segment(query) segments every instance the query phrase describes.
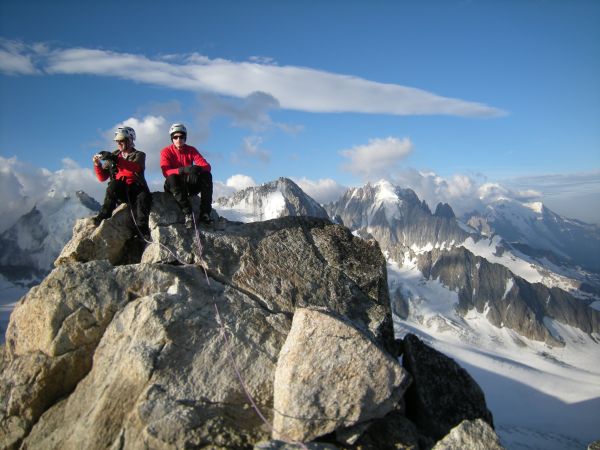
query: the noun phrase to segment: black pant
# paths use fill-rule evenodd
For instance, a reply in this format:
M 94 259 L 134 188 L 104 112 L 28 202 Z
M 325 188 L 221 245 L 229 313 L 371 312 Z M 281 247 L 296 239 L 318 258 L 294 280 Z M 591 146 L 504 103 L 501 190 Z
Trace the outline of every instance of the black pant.
M 134 214 L 135 220 L 141 231 L 148 230 L 148 219 L 151 206 L 152 197 L 147 187 L 140 185 L 136 183 L 129 185 L 124 181 L 114 179 L 109 181 L 107 188 L 103 205 L 98 216 L 103 219 L 109 218 L 119 202 L 124 203 L 128 203 Z
M 200 206 L 200 213 L 210 214 L 211 211 L 213 187 L 212 176 L 210 172 L 200 172 L 197 183 L 189 183 L 186 175 L 171 175 L 166 178 L 164 186 L 165 192 L 171 193 L 182 210 L 185 215 L 190 214 L 192 210 L 189 198 L 190 196 L 200 194 L 201 199 Z

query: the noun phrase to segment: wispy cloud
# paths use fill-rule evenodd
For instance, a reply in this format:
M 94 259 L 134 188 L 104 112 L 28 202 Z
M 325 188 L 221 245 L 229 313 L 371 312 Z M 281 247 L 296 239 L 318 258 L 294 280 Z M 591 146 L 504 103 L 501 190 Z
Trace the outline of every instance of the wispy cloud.
M 33 47 L 29 47 L 20 42 L 0 38 L 0 73 L 11 75 L 31 75 L 41 73 L 35 66 L 34 58 L 37 53 Z M 41 49 L 37 48 L 38 52 Z
M 250 162 L 253 160 L 258 160 L 264 163 L 268 163 L 270 160 L 270 152 L 262 148 L 263 139 L 259 136 L 248 136 L 243 139 L 243 141 L 240 153 L 234 153 L 233 158 L 234 162 L 239 163 Z
M 401 115 L 444 115 L 478 117 L 497 117 L 507 114 L 503 110 L 480 103 L 442 96 L 423 90 L 398 84 L 382 83 L 344 74 L 335 73 L 296 66 L 278 66 L 270 63 L 269 59 L 252 57 L 250 61 L 238 62 L 221 59 L 211 59 L 199 54 L 183 55 L 165 55 L 153 58 L 141 55 L 86 48 L 54 49 L 39 51 L 40 46 L 8 45 L 3 41 L 0 46 L 6 55 L 7 63 L 3 70 L 22 74 L 36 71 L 48 74 L 73 74 L 117 77 L 143 83 L 196 92 L 206 92 L 238 98 L 245 98 L 257 92 L 264 93 L 274 99 L 281 108 L 300 111 L 329 113 L 346 112 Z
M 342 169 L 346 171 L 360 176 L 366 180 L 374 180 L 389 177 L 391 173 L 397 169 L 400 162 L 410 154 L 413 148 L 411 141 L 407 138 L 401 139 L 393 137 L 371 139 L 368 144 L 356 146 L 350 149 L 339 151 L 341 155 L 349 159 L 349 162 L 343 165 Z

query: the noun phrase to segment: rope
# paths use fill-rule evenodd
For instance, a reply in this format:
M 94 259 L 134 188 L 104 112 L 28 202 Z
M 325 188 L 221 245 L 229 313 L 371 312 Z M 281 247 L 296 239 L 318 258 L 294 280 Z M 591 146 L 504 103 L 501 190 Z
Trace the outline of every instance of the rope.
M 285 442 L 298 445 L 305 450 L 309 448 L 302 442 L 287 438 L 280 432 L 278 432 L 265 416 L 257 405 L 247 387 L 231 351 L 232 346 L 227 334 L 227 327 L 222 319 L 216 302 L 213 297 L 216 316 L 216 321 L 220 329 L 220 334 L 223 338 L 225 342 L 225 348 L 229 359 L 240 384 L 245 395 L 249 401 L 253 409 L 257 415 L 268 428 L 272 435 L 275 431 L 280 435 L 281 439 Z
M 150 245 L 157 245 L 165 250 L 178 262 L 182 265 L 186 266 L 191 265 L 184 261 L 173 251 L 167 246 L 158 241 L 156 242 L 151 239 L 146 239 L 144 235 L 139 227 L 134 215 L 133 210 L 133 206 L 130 198 L 129 191 L 129 184 L 126 187 L 127 202 L 132 220 L 137 231 L 139 237 L 145 242 Z M 206 262 L 201 258 L 202 252 L 202 247 L 199 238 L 199 234 L 196 226 L 195 217 L 194 219 L 194 224 L 196 233 L 196 237 L 200 251 L 199 260 L 203 269 L 206 275 Z M 193 211 L 192 213 L 194 218 Z

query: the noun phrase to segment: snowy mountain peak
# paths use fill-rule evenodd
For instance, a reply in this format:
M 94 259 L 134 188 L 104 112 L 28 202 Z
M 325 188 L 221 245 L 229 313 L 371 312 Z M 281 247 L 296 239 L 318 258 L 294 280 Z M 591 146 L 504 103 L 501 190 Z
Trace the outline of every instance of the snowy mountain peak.
M 494 234 L 500 234 L 507 242 L 526 245 L 528 248 L 552 252 L 561 260 L 562 264 L 570 266 L 577 265 L 596 273 L 600 272 L 600 227 L 565 218 L 551 211 L 540 202 L 523 203 L 517 200 L 504 198 L 496 200 L 488 204 L 483 212 L 479 213 L 475 212 L 465 215 L 464 221 L 484 235 L 490 236 Z
M 242 190 L 228 198 L 218 198 L 214 206 L 218 213 L 230 220 L 245 222 L 250 222 L 268 220 L 285 216 L 310 216 L 324 218 L 328 218 L 326 211 L 313 199 L 302 191 L 293 181 L 287 178 L 282 177 L 277 180 L 265 183 L 259 186 L 251 187 Z
M 18 221 L 0 235 L 0 272 L 6 279 L 18 284 L 27 284 L 34 283 L 42 276 L 50 270 L 53 262 L 66 242 L 70 239 L 75 221 L 80 218 L 90 215 L 99 210 L 100 206 L 97 202 L 83 191 L 79 191 L 72 195 L 51 190 L 45 198 L 39 202 L 27 213 L 20 217 Z

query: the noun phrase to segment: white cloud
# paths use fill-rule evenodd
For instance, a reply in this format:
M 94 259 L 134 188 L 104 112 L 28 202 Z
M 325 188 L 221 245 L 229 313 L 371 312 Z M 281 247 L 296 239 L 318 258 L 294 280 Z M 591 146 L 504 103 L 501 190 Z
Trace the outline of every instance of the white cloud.
M 460 174 L 456 174 L 448 178 L 444 178 L 432 172 L 425 173 L 412 169 L 406 169 L 396 173 L 393 180 L 396 185 L 413 189 L 420 199 L 425 201 L 434 212 L 438 203 L 448 203 L 453 209 L 457 216 L 475 210 L 482 210 L 485 206 L 487 200 L 491 200 L 493 184 L 472 176 Z
M 45 59 L 37 63 L 40 69 L 49 74 L 85 74 L 118 77 L 139 82 L 196 92 L 207 92 L 244 99 L 256 92 L 262 92 L 275 99 L 281 108 L 310 112 L 350 112 L 401 115 L 443 115 L 485 117 L 495 117 L 505 115 L 505 111 L 479 103 L 440 96 L 427 91 L 397 84 L 375 82 L 358 77 L 295 66 L 277 66 L 264 59 L 247 62 L 236 62 L 219 59 L 212 59 L 199 55 L 168 55 L 153 59 L 140 55 L 85 48 L 48 50 Z M 27 57 L 22 52 L 13 51 L 10 55 Z
M 407 156 L 411 153 L 413 146 L 410 140 L 406 138 L 400 139 L 394 137 L 371 139 L 368 144 L 354 147 L 350 149 L 340 151 L 341 155 L 351 160 L 342 166 L 342 169 L 360 176 L 364 179 L 371 180 L 388 177 L 391 172 L 397 169 L 399 163 Z
M 34 60 L 36 55 L 44 52 L 45 47 L 40 45 L 28 46 L 19 41 L 9 40 L 0 38 L 0 72 L 10 75 L 29 75 L 41 73 L 35 66 Z
M 503 184 L 518 192 L 525 199 L 531 201 L 536 193 L 538 194 L 537 200 L 542 200 L 544 204 L 552 210 L 564 216 L 578 219 L 590 223 L 600 224 L 600 169 L 574 173 L 537 175 L 515 177 L 502 180 Z
M 214 181 L 213 186 L 213 201 L 221 197 L 229 197 L 238 191 L 249 187 L 256 186 L 256 182 L 250 177 L 246 175 L 241 174 L 237 174 L 227 179 L 225 183 L 221 181 Z
M 319 203 L 322 204 L 326 204 L 338 200 L 348 188 L 340 184 L 336 181 L 328 178 L 326 179 L 312 180 L 305 178 L 292 180 L 307 194 Z
M 227 179 L 226 184 L 227 186 L 232 188 L 238 191 L 249 187 L 256 186 L 254 179 L 249 176 L 241 174 L 236 174 Z
M 492 182 L 481 176 L 458 174 L 445 178 L 431 172 L 427 173 L 411 169 L 406 169 L 395 174 L 392 180 L 396 185 L 413 189 L 421 199 L 426 201 L 433 211 L 439 202 L 450 204 L 457 216 L 476 210 L 481 211 L 490 203 L 499 198 L 506 198 L 522 202 L 540 201 L 549 208 L 559 214 L 591 223 L 600 224 L 600 171 L 592 171 L 584 173 L 562 174 L 554 174 L 506 179 Z

